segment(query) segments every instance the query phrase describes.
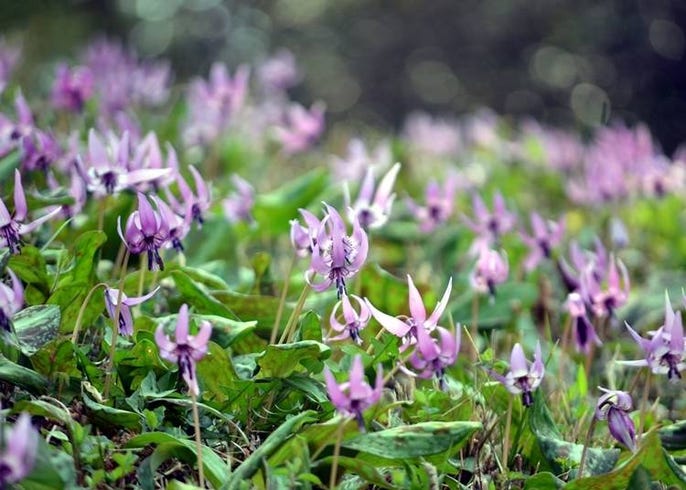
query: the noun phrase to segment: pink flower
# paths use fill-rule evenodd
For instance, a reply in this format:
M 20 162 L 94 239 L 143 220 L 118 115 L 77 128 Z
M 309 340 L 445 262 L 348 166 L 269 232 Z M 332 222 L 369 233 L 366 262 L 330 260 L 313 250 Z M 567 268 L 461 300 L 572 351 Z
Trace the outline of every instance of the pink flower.
M 5 268 L 11 280 L 12 286 L 10 287 L 3 282 L 0 282 L 0 330 L 10 331 L 10 322 L 13 315 L 22 309 L 24 302 L 24 290 L 21 282 L 11 269 Z
M 94 84 L 92 74 L 89 68 L 77 66 L 70 69 L 65 63 L 58 66 L 56 77 L 53 84 L 51 97 L 53 108 L 68 110 L 74 112 L 82 112 L 85 102 L 93 95 Z
M 470 277 L 471 286 L 478 292 L 483 293 L 488 293 L 492 296 L 495 296 L 496 286 L 506 281 L 509 273 L 509 267 L 506 255 L 502 252 L 500 253 L 485 246 L 482 246 L 477 261 Z
M 531 213 L 532 235 L 522 233 L 521 237 L 524 242 L 530 249 L 530 251 L 524 262 L 524 267 L 526 271 L 531 271 L 536 268 L 539 262 L 545 258 L 550 258 L 552 249 L 560 243 L 563 237 L 564 231 L 564 218 L 557 222 L 553 221 L 544 221 L 538 213 Z
M 425 233 L 429 233 L 447 221 L 453 213 L 455 192 L 457 187 L 456 177 L 453 175 L 448 175 L 442 187 L 438 182 L 434 181 L 429 182 L 425 191 L 425 203 L 423 206 L 418 204 L 412 199 L 406 199 L 406 204 L 408 209 L 419 223 L 420 230 Z
M 0 428 L 4 433 L 1 439 L 3 445 L 0 449 L 0 488 L 6 488 L 7 485 L 18 482 L 24 478 L 30 473 L 34 466 L 37 454 L 39 436 L 38 433 L 31 424 L 31 416 L 26 413 L 22 413 L 18 418 L 11 430 L 1 426 Z
M 521 394 L 524 407 L 530 406 L 533 402 L 532 392 L 540 385 L 545 373 L 545 369 L 542 358 L 540 342 L 537 342 L 533 363 L 529 363 L 525 357 L 522 346 L 517 342 L 512 349 L 510 363 L 510 371 L 504 376 L 493 371 L 489 371 L 490 375 L 495 379 L 500 382 L 513 394 Z
M 456 361 L 460 346 L 460 337 L 461 329 L 459 324 L 454 333 L 440 326 L 437 327 L 432 331 L 438 334 L 438 339 L 434 338 L 431 332 L 423 328 L 417 329 L 417 343 L 414 351 L 409 360 L 413 368 L 418 371 L 417 375 L 421 378 L 429 378 L 434 376 L 438 379 L 440 388 L 444 389 L 444 379 L 445 369 L 453 365 Z
M 138 305 L 150 298 L 159 290 L 159 286 L 144 296 L 136 297 L 128 297 L 124 292 L 114 288 L 107 288 L 105 291 L 105 304 L 108 315 L 113 322 L 118 326 L 120 335 L 129 336 L 133 334 L 133 319 L 130 307 Z M 115 323 L 115 317 L 118 303 L 118 299 L 121 299 L 121 304 L 119 307 L 119 314 L 118 319 Z
M 164 265 L 158 250 L 166 244 L 169 239 L 169 224 L 160 211 L 159 201 L 156 201 L 157 211 L 153 209 L 145 195 L 138 193 L 138 209 L 131 214 L 127 220 L 125 230 L 122 234 L 121 217 L 118 218 L 118 232 L 130 253 L 137 254 L 147 252 L 148 264 L 148 269 L 153 271 L 155 264 L 163 271 Z
M 351 221 L 357 219 L 365 230 L 373 229 L 382 227 L 388 220 L 390 216 L 393 203 L 395 199 L 395 195 L 392 191 L 397 175 L 400 169 L 400 164 L 396 163 L 386 174 L 381 180 L 375 191 L 374 178 L 374 169 L 369 167 L 363 180 L 360 187 L 358 197 L 354 203 L 350 207 L 350 197 L 347 183 L 344 189 L 345 193 L 345 201 L 349 211 L 348 216 Z
M 341 299 L 334 307 L 331 313 L 329 321 L 331 328 L 340 334 L 333 337 L 328 337 L 328 341 L 342 340 L 350 337 L 356 344 L 361 345 L 362 341 L 359 332 L 366 327 L 371 317 L 371 312 L 367 304 L 359 297 L 355 295 L 343 295 Z M 350 299 L 351 297 L 358 305 L 359 312 L 354 309 Z M 342 322 L 338 318 L 339 310 L 342 310 Z
M 634 423 L 629 414 L 633 405 L 631 397 L 627 392 L 616 390 L 610 390 L 600 387 L 598 387 L 604 394 L 599 397 L 596 407 L 595 415 L 598 420 L 607 420 L 610 433 L 616 440 L 628 448 L 632 452 L 636 450 L 636 431 Z
M 299 211 L 306 225 L 305 227 L 296 219 L 290 220 L 290 235 L 291 243 L 299 257 L 306 257 L 311 255 L 314 247 L 317 242 L 317 237 L 320 226 L 320 220 L 310 212 L 304 209 L 300 209 Z
M 281 144 L 283 153 L 290 155 L 302 152 L 310 148 L 319 138 L 324 130 L 324 104 L 315 104 L 308 110 L 298 104 L 292 104 L 286 111 L 282 124 L 275 128 L 275 135 L 277 139 Z

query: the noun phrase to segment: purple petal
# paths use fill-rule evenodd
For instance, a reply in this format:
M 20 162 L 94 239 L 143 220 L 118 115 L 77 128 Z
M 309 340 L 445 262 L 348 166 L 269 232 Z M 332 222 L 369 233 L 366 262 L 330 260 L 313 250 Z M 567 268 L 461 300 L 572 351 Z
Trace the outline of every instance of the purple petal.
M 366 303 L 374 317 L 380 325 L 394 335 L 400 337 L 404 337 L 409 332 L 411 327 L 408 324 L 397 318 L 389 315 L 378 310 L 365 298 Z
M 145 295 L 138 297 L 127 297 L 123 299 L 122 303 L 130 306 L 135 306 L 140 304 L 152 297 L 160 288 L 158 285 L 156 288 Z
M 410 275 L 408 273 L 407 280 L 408 278 L 409 300 L 409 307 L 411 315 L 417 324 L 423 326 L 426 319 L 426 311 L 420 294 L 414 284 Z
M 426 324 L 432 325 L 436 325 L 439 319 L 443 313 L 446 307 L 449 300 L 452 288 L 452 277 L 450 277 L 448 285 L 445 291 L 443 296 L 439 302 L 436 306 L 433 312 L 429 318 Z
M 332 403 L 339 411 L 347 411 L 349 406 L 349 400 L 341 390 L 329 368 L 326 366 L 324 370 L 324 374 L 327 390 L 327 392 Z
M 23 221 L 27 214 L 27 205 L 23 187 L 22 183 L 21 174 L 18 169 L 15 169 L 14 203 L 15 207 L 14 219 L 18 221 Z
M 175 340 L 177 344 L 182 345 L 188 343 L 189 330 L 189 319 L 188 306 L 184 303 L 179 310 L 175 333 Z
M 527 376 L 529 371 L 524 353 L 522 347 L 519 343 L 516 343 L 513 348 L 511 353 L 510 368 L 513 377 L 518 378 L 525 376 Z

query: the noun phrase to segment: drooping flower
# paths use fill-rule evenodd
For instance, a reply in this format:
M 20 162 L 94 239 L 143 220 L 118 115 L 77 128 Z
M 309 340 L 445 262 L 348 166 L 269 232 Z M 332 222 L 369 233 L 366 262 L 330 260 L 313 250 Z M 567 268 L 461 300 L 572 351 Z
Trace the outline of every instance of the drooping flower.
M 15 170 L 14 189 L 14 211 L 11 215 L 4 202 L 0 198 L 0 248 L 9 247 L 11 254 L 19 254 L 21 246 L 20 236 L 29 233 L 60 212 L 59 205 L 42 216 L 29 223 L 24 223 L 27 216 L 27 205 L 21 177 L 19 170 Z
M 503 384 L 511 394 L 521 394 L 522 398 L 522 402 L 525 407 L 531 406 L 533 402 L 533 397 L 532 392 L 540 385 L 545 373 L 545 369 L 542 358 L 540 342 L 537 342 L 533 363 L 529 363 L 525 357 L 522 346 L 517 342 L 511 351 L 510 370 L 505 376 L 499 374 L 494 371 L 489 371 L 490 375 L 495 379 Z
M 124 292 L 114 288 L 107 288 L 105 291 L 105 304 L 108 315 L 113 322 L 118 326 L 120 335 L 129 336 L 133 334 L 133 320 L 130 308 L 140 304 L 150 298 L 159 290 L 159 286 L 146 295 L 138 297 L 128 297 Z M 116 311 L 119 303 L 119 312 L 118 321 L 115 321 Z M 122 300 L 118 303 L 119 298 Z
M 577 292 L 573 292 L 568 295 L 565 305 L 572 319 L 572 325 L 577 351 L 589 354 L 591 343 L 598 345 L 602 345 L 601 341 L 598 337 L 593 324 L 588 317 L 585 302 L 582 296 Z
M 299 257 L 306 257 L 311 255 L 314 247 L 317 242 L 317 237 L 320 226 L 320 220 L 310 212 L 304 209 L 298 209 L 304 221 L 306 226 L 304 226 L 296 219 L 290 220 L 290 237 L 291 243 Z
M 686 352 L 684 342 L 684 331 L 680 310 L 676 313 L 672 310 L 668 295 L 665 293 L 665 323 L 656 331 L 652 333 L 652 339 L 646 339 L 641 336 L 625 322 L 626 327 L 636 342 L 644 352 L 645 359 L 629 361 L 617 361 L 621 364 L 635 367 L 648 366 L 654 374 L 666 374 L 671 382 L 677 382 L 682 376 L 680 372 L 686 368 Z
M 191 223 L 193 219 L 192 210 L 192 206 L 188 206 L 184 215 L 180 215 L 173 211 L 168 204 L 161 199 L 154 196 L 152 198 L 155 203 L 163 221 L 166 221 L 168 225 L 168 240 L 165 245 L 166 247 L 173 248 L 178 252 L 183 252 L 184 248 L 182 241 L 190 231 Z
M 159 251 L 169 239 L 169 225 L 159 210 L 155 211 L 145 195 L 138 193 L 138 209 L 131 214 L 127 220 L 124 233 L 121 227 L 121 217 L 118 218 L 118 233 L 126 245 L 130 253 L 137 254 L 147 252 L 148 269 L 153 271 L 155 264 L 161 270 L 165 269 Z
M 496 286 L 506 281 L 509 273 L 509 266 L 506 255 L 502 252 L 498 252 L 485 246 L 482 246 L 475 266 L 470 276 L 470 282 L 475 291 L 482 293 L 487 293 L 494 297 L 496 293 Z
M 460 325 L 457 325 L 455 333 L 450 332 L 448 329 L 438 326 L 431 332 L 424 328 L 417 329 L 417 343 L 414 351 L 409 360 L 413 368 L 418 371 L 417 376 L 427 379 L 434 376 L 438 379 L 440 388 L 444 388 L 444 379 L 445 369 L 453 365 L 456 361 L 460 346 L 460 338 L 461 330 Z M 438 333 L 438 338 L 433 338 L 432 333 Z
M 595 415 L 598 420 L 607 420 L 610 433 L 616 440 L 628 448 L 632 452 L 636 450 L 636 432 L 635 425 L 629 414 L 633 405 L 631 396 L 626 391 L 612 390 L 598 387 L 604 394 L 599 397 L 596 407 Z
M 11 287 L 0 281 L 0 330 L 10 331 L 10 322 L 13 315 L 22 309 L 24 302 L 24 290 L 21 282 L 11 269 L 7 268 L 6 270 L 10 278 L 11 283 Z
M 359 297 L 355 295 L 343 295 L 341 299 L 337 302 L 332 311 L 329 320 L 331 328 L 339 334 L 328 338 L 328 341 L 342 340 L 350 337 L 356 344 L 361 345 L 363 340 L 360 336 L 360 331 L 366 327 L 371 317 L 371 311 L 365 302 Z M 357 303 L 359 311 L 355 310 L 350 300 L 351 298 Z M 338 318 L 339 310 L 342 310 L 342 322 Z
M 594 269 L 588 268 L 582 272 L 580 279 L 582 295 L 586 298 L 592 308 L 594 315 L 600 318 L 613 315 L 616 309 L 624 305 L 627 301 L 630 289 L 630 284 L 628 272 L 622 261 L 611 256 L 609 262 L 609 267 L 607 271 L 606 290 L 601 287 L 602 279 L 599 279 Z M 619 271 L 621 271 L 621 280 L 620 275 Z
M 453 212 L 454 206 L 454 198 L 457 187 L 457 183 L 455 175 L 450 174 L 445 180 L 442 187 L 437 181 L 430 181 L 426 188 L 425 195 L 425 205 L 420 205 L 411 199 L 406 199 L 406 204 L 409 210 L 419 223 L 419 227 L 422 232 L 427 233 L 431 232 L 447 221 Z
M 183 303 L 179 312 L 175 332 L 174 342 L 165 334 L 163 326 L 159 325 L 155 332 L 155 339 L 160 351 L 160 355 L 163 359 L 178 364 L 181 374 L 189 389 L 195 396 L 199 396 L 199 388 L 196 373 L 196 363 L 204 357 L 208 349 L 208 344 L 212 331 L 212 325 L 206 321 L 201 322 L 196 335 L 189 335 L 189 319 L 188 306 Z
M 406 350 L 409 346 L 417 343 L 419 330 L 432 331 L 438 326 L 438 322 L 446 307 L 449 299 L 452 288 L 452 278 L 450 278 L 448 285 L 441 299 L 436 305 L 431 315 L 427 318 L 427 312 L 420 294 L 418 290 L 414 284 L 410 275 L 408 274 L 409 304 L 410 317 L 406 316 L 394 317 L 382 312 L 373 306 L 369 300 L 365 300 L 374 317 L 380 325 L 394 335 L 400 337 L 402 342 L 401 350 Z
M 4 426 L 0 426 L 2 433 L 0 451 L 0 488 L 4 488 L 25 478 L 33 469 L 36 459 L 39 437 L 38 433 L 31 424 L 31 416 L 23 412 L 17 419 L 14 425 L 11 429 Z
M 324 105 L 320 103 L 316 103 L 308 110 L 298 104 L 292 104 L 285 112 L 282 123 L 275 128 L 275 136 L 281 145 L 283 153 L 287 155 L 291 155 L 305 151 L 313 145 L 319 138 L 324 130 Z
M 325 203 L 326 215 L 319 225 L 316 242 L 312 244 L 311 264 L 309 269 L 306 273 L 306 280 L 315 291 L 322 292 L 334 284 L 339 298 L 346 293 L 346 280 L 358 272 L 366 260 L 368 249 L 368 237 L 357 220 L 353 220 L 353 230 L 351 235 L 346 235 L 346 228 L 342 218 L 336 209 Z M 318 283 L 313 283 L 314 275 L 321 275 L 324 279 Z
M 472 248 L 472 252 L 478 252 L 483 245 L 491 246 L 499 243 L 499 241 L 503 234 L 511 230 L 514 226 L 516 222 L 516 218 L 514 214 L 507 209 L 504 198 L 500 192 L 497 192 L 493 199 L 493 212 L 489 211 L 481 197 L 477 194 L 473 195 L 473 202 L 474 220 L 463 215 L 463 220 L 472 231 L 477 234 L 477 239 Z
M 364 410 L 379 401 L 381 397 L 384 383 L 382 369 L 380 363 L 377 367 L 375 385 L 373 389 L 364 378 L 364 369 L 361 356 L 357 354 L 353 361 L 349 377 L 349 381 L 338 384 L 328 367 L 325 367 L 324 373 L 328 394 L 331 401 L 335 408 L 344 415 L 355 416 L 361 431 L 365 431 L 364 422 L 362 414 Z
M 191 189 L 185 179 L 178 172 L 176 179 L 181 195 L 181 201 L 177 200 L 172 193 L 165 189 L 167 198 L 172 208 L 179 214 L 184 214 L 185 209 L 189 206 L 191 207 L 193 219 L 197 224 L 198 227 L 202 227 L 205 219 L 205 214 L 209 209 L 211 205 L 211 193 L 208 185 L 194 166 L 189 165 L 189 170 L 193 177 L 195 185 L 195 194 Z
M 529 272 L 536 268 L 539 262 L 545 258 L 550 258 L 553 248 L 561 242 L 564 232 L 564 218 L 557 222 L 553 221 L 544 221 L 538 213 L 535 212 L 531 214 L 532 233 L 531 236 L 522 232 L 521 237 L 524 242 L 531 250 L 525 260 L 524 265 L 525 270 Z
M 244 179 L 234 173 L 231 178 L 233 184 L 236 190 L 221 202 L 226 218 L 232 223 L 244 222 L 250 224 L 254 221 L 252 214 L 253 207 L 255 202 L 255 191 L 252 185 Z
M 74 112 L 81 112 L 86 101 L 92 96 L 94 88 L 93 76 L 89 68 L 80 66 L 74 67 L 71 70 L 66 64 L 62 64 L 57 67 L 56 76 L 52 87 L 51 100 L 53 107 Z
M 346 183 L 344 188 L 345 194 L 346 207 L 348 207 L 348 216 L 351 221 L 357 219 L 365 230 L 373 229 L 382 227 L 388 220 L 390 216 L 392 206 L 395 199 L 395 195 L 392 191 L 397 175 L 400 169 L 400 164 L 396 163 L 386 174 L 380 182 L 375 192 L 374 183 L 374 169 L 369 167 L 360 187 L 358 196 L 355 202 L 351 206 L 350 199 L 349 190 Z

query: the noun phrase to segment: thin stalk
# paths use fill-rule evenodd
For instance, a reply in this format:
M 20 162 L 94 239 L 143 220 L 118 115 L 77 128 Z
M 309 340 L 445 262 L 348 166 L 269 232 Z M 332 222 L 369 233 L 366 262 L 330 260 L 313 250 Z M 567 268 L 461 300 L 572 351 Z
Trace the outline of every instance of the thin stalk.
M 470 336 L 474 350 L 473 351 L 472 360 L 475 361 L 479 358 L 479 350 L 477 345 L 478 329 L 479 303 L 479 298 L 478 293 L 474 292 L 472 299 L 472 307 L 471 311 L 472 315 L 471 335 Z
M 510 437 L 511 426 L 513 406 L 513 397 L 509 396 L 508 408 L 507 413 L 506 423 L 504 436 L 503 447 L 503 451 L 502 462 L 504 469 L 504 474 L 507 474 L 508 470 L 508 465 Z
M 294 254 L 288 266 L 284 279 L 284 284 L 281 292 L 279 304 L 273 326 L 270 338 L 270 344 L 274 344 L 278 333 L 278 328 L 280 324 L 284 309 L 287 295 L 290 283 L 290 278 L 298 258 L 297 254 Z
M 98 228 L 96 228 L 100 231 L 103 231 L 105 214 L 107 206 L 107 201 L 109 197 L 110 196 L 105 196 L 99 201 L 98 220 Z
M 190 391 L 192 403 L 192 409 L 195 432 L 195 437 L 197 458 L 198 472 L 199 486 L 205 489 L 204 467 L 203 467 L 202 450 L 201 433 L 200 428 L 199 415 L 196 395 L 192 389 Z
M 330 477 L 329 486 L 329 490 L 334 490 L 336 484 L 339 458 L 344 426 L 346 424 L 342 424 L 338 427 L 334 449 L 333 458 Z
M 638 433 L 639 437 L 642 436 L 645 425 L 645 421 L 646 417 L 648 400 L 650 388 L 651 378 L 652 378 L 650 369 L 648 369 L 647 372 L 644 388 L 642 395 L 641 402 L 640 415 Z
M 140 263 L 139 278 L 137 294 L 138 297 L 142 296 L 144 287 L 146 271 L 146 259 L 149 252 L 145 252 L 140 254 L 139 259 L 140 257 Z
M 114 358 L 116 351 L 116 345 L 119 333 L 119 328 L 118 321 L 121 309 L 123 289 L 130 254 L 128 250 L 125 253 L 122 266 L 120 276 L 117 301 L 114 318 L 112 319 L 113 327 L 111 343 L 108 362 L 107 362 L 105 383 L 103 393 L 104 399 L 108 399 L 112 378 L 112 373 L 114 365 Z
M 304 305 L 306 299 L 309 294 L 311 288 L 307 283 L 302 291 L 297 303 L 294 309 L 280 338 L 278 343 L 280 344 L 286 341 L 290 341 L 292 337 L 292 332 L 297 324 L 297 320 L 299 317 Z
M 587 435 L 585 440 L 580 462 L 577 474 L 577 478 L 583 478 L 583 472 L 585 464 L 588 448 L 590 445 L 593 434 L 596 424 L 596 417 L 594 416 L 591 421 Z
M 100 287 L 106 288 L 109 286 L 105 283 L 98 283 L 91 288 L 82 304 L 78 313 L 76 321 L 71 340 L 74 345 L 77 343 L 84 314 L 87 306 L 90 301 L 93 294 Z

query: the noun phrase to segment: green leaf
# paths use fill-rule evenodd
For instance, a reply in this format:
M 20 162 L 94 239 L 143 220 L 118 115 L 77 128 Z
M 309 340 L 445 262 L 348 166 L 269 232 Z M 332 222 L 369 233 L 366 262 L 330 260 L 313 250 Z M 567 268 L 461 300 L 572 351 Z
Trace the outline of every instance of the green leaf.
M 19 167 L 21 160 L 21 152 L 18 150 L 11 152 L 0 159 L 0 182 L 14 182 L 14 171 Z
M 38 400 L 24 400 L 17 402 L 13 410 L 15 413 L 26 412 L 35 416 L 40 416 L 60 423 L 66 426 L 69 431 L 72 432 L 75 423 L 70 413 L 64 408 L 55 403 L 51 403 L 45 399 Z
M 194 308 L 198 313 L 215 315 L 226 318 L 235 318 L 235 316 L 229 309 L 203 289 L 185 273 L 180 271 L 175 271 L 171 274 L 175 282 L 178 292 L 181 296 L 182 300 Z
M 35 394 L 41 394 L 46 392 L 49 386 L 48 380 L 44 377 L 32 370 L 19 365 L 7 359 L 4 355 L 0 354 L 0 380 L 23 388 Z
M 255 320 L 257 323 L 257 328 L 258 334 L 268 339 L 273 326 L 280 301 L 278 297 L 250 295 L 243 294 L 228 290 L 226 291 L 213 291 L 212 296 L 222 303 L 224 307 L 229 309 L 232 314 L 230 317 L 240 320 Z M 288 318 L 292 310 L 292 306 L 285 305 L 282 318 Z
M 77 238 L 72 250 L 74 265 L 69 275 L 72 282 L 82 282 L 86 284 L 92 284 L 94 273 L 97 266 L 96 257 L 97 251 L 104 245 L 107 240 L 107 236 L 103 231 L 92 230 L 82 234 Z
M 197 459 L 196 445 L 194 441 L 179 438 L 167 433 L 157 432 L 147 432 L 133 438 L 127 442 L 126 447 L 132 448 L 143 447 L 153 444 L 158 446 L 155 452 L 148 458 L 150 467 L 152 473 L 167 459 L 174 457 L 190 462 Z M 230 470 L 223 460 L 210 448 L 205 445 L 201 446 L 203 466 L 206 476 L 215 488 L 221 487 L 226 480 Z
M 227 391 L 234 388 L 237 377 L 230 359 L 226 351 L 214 342 L 209 342 L 208 354 L 197 364 L 197 371 L 198 379 L 200 380 L 204 398 L 208 400 L 213 400 L 221 403 L 228 400 Z
M 540 472 L 528 478 L 525 483 L 524 490 L 558 490 L 564 487 L 564 482 L 551 473 L 547 472 Z
M 66 452 L 59 450 L 45 442 L 43 438 L 39 436 L 36 458 L 33 469 L 28 476 L 21 481 L 19 488 L 26 490 L 58 490 L 80 488 L 76 481 L 76 471 L 74 467 L 74 461 Z
M 304 361 L 321 361 L 327 358 L 331 355 L 331 349 L 326 345 L 319 342 L 308 340 L 286 344 L 268 345 L 264 353 L 257 359 L 257 363 L 261 368 L 257 378 L 272 377 L 286 377 L 295 371 L 299 369 L 299 365 Z
M 111 407 L 104 405 L 93 400 L 84 392 L 82 392 L 82 397 L 85 405 L 91 413 L 90 419 L 96 424 L 102 427 L 122 427 L 130 429 L 140 430 L 143 421 L 141 415 L 132 412 Z
M 15 315 L 12 320 L 15 332 L 21 348 L 22 353 L 28 356 L 33 355 L 36 351 L 55 338 L 58 332 L 61 316 L 59 307 L 55 305 L 37 305 L 26 308 Z
M 48 304 L 59 305 L 61 312 L 60 333 L 64 334 L 68 334 L 72 332 L 76 323 L 81 308 L 87 297 L 90 287 L 90 283 L 80 282 L 75 282 L 62 285 L 56 288 L 52 294 L 47 300 Z M 105 308 L 104 303 L 104 295 L 96 292 L 91 297 L 83 313 L 81 328 L 88 327 L 92 325 Z
M 24 283 L 33 285 L 42 292 L 46 294 L 49 292 L 50 288 L 45 260 L 39 249 L 31 245 L 26 245 L 21 248 L 21 253 L 17 255 L 12 255 L 9 260 L 9 266 Z
M 519 311 L 527 310 L 534 304 L 538 297 L 538 289 L 534 284 L 523 282 L 508 282 L 498 286 L 496 295 L 492 303 L 490 297 L 486 295 L 479 295 L 478 324 L 480 329 L 498 328 L 506 325 L 511 322 Z M 472 324 L 472 299 L 473 293 L 469 292 L 456 299 L 450 308 L 455 323 Z
M 309 410 L 288 419 L 269 435 L 259 447 L 235 469 L 222 488 L 224 490 L 229 490 L 237 487 L 239 483 L 250 479 L 259 470 L 263 463 L 263 461 L 267 459 L 305 423 L 316 420 L 316 412 Z
M 312 311 L 308 311 L 303 315 L 302 315 L 299 323 L 299 327 L 297 331 L 296 340 L 311 340 L 319 342 L 323 342 L 322 335 L 321 317 Z
M 345 469 L 353 472 L 364 480 L 380 488 L 389 489 L 396 488 L 387 482 L 383 476 L 374 465 L 358 458 L 339 456 L 338 459 L 338 464 Z M 317 465 L 326 464 L 330 465 L 333 461 L 333 457 L 327 457 L 319 461 Z

